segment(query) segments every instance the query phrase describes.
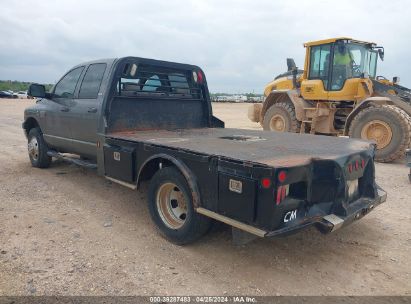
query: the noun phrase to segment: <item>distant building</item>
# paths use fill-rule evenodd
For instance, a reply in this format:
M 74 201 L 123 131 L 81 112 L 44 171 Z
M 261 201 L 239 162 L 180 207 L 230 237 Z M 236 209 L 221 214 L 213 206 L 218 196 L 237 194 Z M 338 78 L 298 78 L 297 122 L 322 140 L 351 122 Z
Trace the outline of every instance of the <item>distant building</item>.
M 251 95 L 248 99 L 248 101 L 256 103 L 259 102 L 263 102 L 264 100 L 264 96 L 252 96 L 251 98 Z
M 264 98 L 263 96 L 258 96 L 248 97 L 247 95 L 239 94 L 235 94 L 231 95 L 221 95 L 213 96 L 212 101 L 219 102 L 234 102 L 238 103 L 245 102 L 251 102 L 255 103 L 258 102 L 262 102 Z

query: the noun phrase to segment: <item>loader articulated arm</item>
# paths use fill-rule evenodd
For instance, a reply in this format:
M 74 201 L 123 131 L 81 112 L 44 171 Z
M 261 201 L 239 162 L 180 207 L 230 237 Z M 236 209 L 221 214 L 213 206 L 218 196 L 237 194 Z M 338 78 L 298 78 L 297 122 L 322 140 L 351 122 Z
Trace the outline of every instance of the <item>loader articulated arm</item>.
M 405 103 L 409 105 L 411 108 L 411 89 L 401 86 L 395 83 L 391 85 L 390 84 L 386 84 L 378 80 L 373 80 L 374 93 L 379 96 L 388 97 L 393 100 L 394 104 L 396 100 L 400 100 Z M 404 109 L 404 110 L 410 114 L 411 114 L 411 113 Z

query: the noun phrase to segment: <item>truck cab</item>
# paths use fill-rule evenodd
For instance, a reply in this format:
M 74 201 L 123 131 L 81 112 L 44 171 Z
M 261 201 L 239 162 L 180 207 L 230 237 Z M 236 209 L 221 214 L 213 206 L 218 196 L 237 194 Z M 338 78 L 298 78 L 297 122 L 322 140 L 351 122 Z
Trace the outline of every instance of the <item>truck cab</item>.
M 104 60 L 99 61 L 95 61 L 75 66 L 62 76 L 58 82 L 54 85 L 50 92 L 45 92 L 41 94 L 42 98 L 38 99 L 35 106 L 26 109 L 25 114 L 26 117 L 24 129 L 28 130 L 33 124 L 37 124 L 42 131 L 44 139 L 51 148 L 63 153 L 66 152 L 77 154 L 90 159 L 96 159 L 97 155 L 97 132 L 103 104 L 104 95 L 108 93 L 108 81 L 110 70 L 114 61 L 112 60 Z

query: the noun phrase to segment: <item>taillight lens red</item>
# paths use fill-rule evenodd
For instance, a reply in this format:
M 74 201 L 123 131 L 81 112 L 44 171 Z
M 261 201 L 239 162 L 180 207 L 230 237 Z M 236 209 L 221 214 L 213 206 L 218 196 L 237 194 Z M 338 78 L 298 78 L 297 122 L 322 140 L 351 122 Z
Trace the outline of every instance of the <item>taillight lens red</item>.
M 285 181 L 287 177 L 287 175 L 285 171 L 280 171 L 278 175 L 278 179 L 280 183 L 281 181 L 281 183 Z
M 363 169 L 365 168 L 365 160 L 364 159 L 358 160 L 357 160 L 354 162 L 348 164 L 347 167 L 348 172 L 351 173 L 354 171 L 352 170 L 358 171 L 360 168 L 360 166 L 362 170 Z
M 266 189 L 270 188 L 271 184 L 271 180 L 268 178 L 263 178 L 261 181 L 261 183 L 262 187 Z
M 289 190 L 289 185 L 285 185 L 283 186 L 279 186 L 277 189 L 276 204 L 278 205 L 288 196 Z
M 202 83 L 203 81 L 203 77 L 204 79 L 202 72 L 200 71 L 197 72 L 198 83 Z

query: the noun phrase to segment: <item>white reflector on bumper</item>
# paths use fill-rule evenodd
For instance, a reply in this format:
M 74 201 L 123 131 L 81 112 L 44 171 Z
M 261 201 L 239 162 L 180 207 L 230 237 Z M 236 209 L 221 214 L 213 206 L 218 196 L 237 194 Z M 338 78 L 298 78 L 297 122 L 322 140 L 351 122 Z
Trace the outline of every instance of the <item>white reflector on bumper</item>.
M 354 199 L 358 198 L 359 194 L 358 189 L 358 179 L 353 180 L 347 181 L 348 191 L 348 195 L 350 200 L 354 200 Z

